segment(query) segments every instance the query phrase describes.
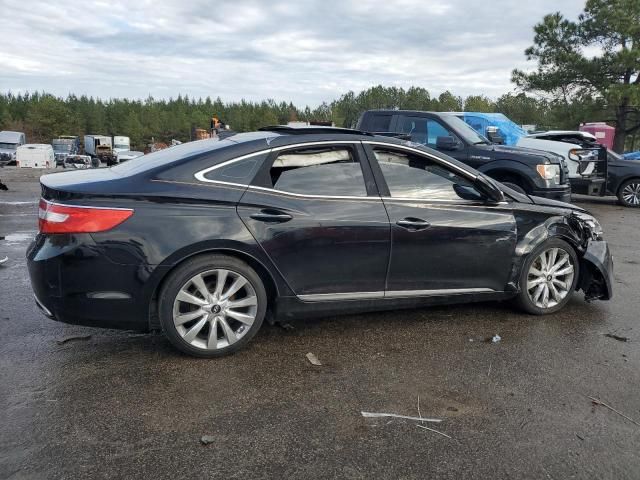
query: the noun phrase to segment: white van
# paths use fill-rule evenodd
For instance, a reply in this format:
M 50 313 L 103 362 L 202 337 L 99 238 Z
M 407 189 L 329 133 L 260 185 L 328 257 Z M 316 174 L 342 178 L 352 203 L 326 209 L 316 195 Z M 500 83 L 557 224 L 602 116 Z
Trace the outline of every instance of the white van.
M 21 168 L 54 168 L 55 164 L 55 158 L 52 146 L 48 144 L 25 144 L 17 148 L 16 157 L 17 166 Z

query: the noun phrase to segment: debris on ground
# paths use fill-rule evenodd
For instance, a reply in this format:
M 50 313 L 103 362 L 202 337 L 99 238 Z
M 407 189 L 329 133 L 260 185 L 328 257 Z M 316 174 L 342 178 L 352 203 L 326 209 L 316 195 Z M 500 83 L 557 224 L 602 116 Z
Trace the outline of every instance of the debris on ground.
M 596 405 L 600 405 L 605 407 L 617 414 L 630 421 L 636 425 L 640 426 L 640 423 L 631 418 L 602 401 L 593 397 L 589 396 L 587 398 L 591 399 L 593 404 Z
M 421 425 L 418 424 L 417 427 L 433 432 L 443 436 L 450 439 L 453 438 L 448 435 L 444 433 L 434 429 Z
M 576 436 L 579 440 L 584 441 L 584 437 L 583 437 L 580 435 L 576 433 Z
M 497 343 L 501 341 L 501 337 L 497 334 L 495 334 L 491 339 L 492 343 Z
M 317 366 L 322 366 L 322 364 L 319 360 L 316 355 L 310 352 L 306 354 L 306 357 L 311 364 Z
M 604 336 L 623 342 L 628 342 L 630 338 L 622 336 L 610 333 L 605 333 Z
M 5 256 L 4 258 L 0 258 L 0 265 L 1 265 L 7 262 L 8 261 L 8 257 Z
M 215 437 L 210 435 L 203 435 L 200 439 L 201 444 L 206 445 L 208 445 L 215 442 Z
M 92 338 L 92 335 L 80 335 L 78 336 L 68 336 L 56 341 L 58 345 L 62 345 L 69 342 L 74 341 L 84 341 L 88 340 Z
M 361 415 L 366 418 L 375 418 L 388 417 L 404 419 L 416 421 L 421 422 L 428 422 L 439 423 L 443 421 L 441 419 L 427 418 L 408 416 L 391 413 L 382 413 L 368 412 L 362 411 Z

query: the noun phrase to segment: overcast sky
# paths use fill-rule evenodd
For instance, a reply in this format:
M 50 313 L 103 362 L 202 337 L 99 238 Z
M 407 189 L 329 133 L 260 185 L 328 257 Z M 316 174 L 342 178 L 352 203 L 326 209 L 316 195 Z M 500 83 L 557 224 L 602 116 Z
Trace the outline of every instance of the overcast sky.
M 179 95 L 220 97 L 226 101 L 244 99 L 256 100 L 271 98 L 315 106 L 350 90 L 359 91 L 374 85 L 422 86 L 435 95 L 447 89 L 458 95 L 483 94 L 494 97 L 513 89 L 510 79 L 511 69 L 526 67 L 523 51 L 533 40 L 532 28 L 545 14 L 558 10 L 574 18 L 584 6 L 584 0 L 447 0 L 322 0 L 318 1 L 184 0 L 79 1 L 65 0 L 0 0 L 1 23 L 0 34 L 0 91 L 42 90 L 65 97 L 69 92 L 104 97 L 144 98 L 149 95 L 166 98 Z

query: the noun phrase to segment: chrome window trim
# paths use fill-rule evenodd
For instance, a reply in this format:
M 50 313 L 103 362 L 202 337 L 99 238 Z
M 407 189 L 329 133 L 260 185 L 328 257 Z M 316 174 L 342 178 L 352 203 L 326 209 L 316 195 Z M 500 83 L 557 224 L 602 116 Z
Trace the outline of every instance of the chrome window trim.
M 206 174 L 217 169 L 227 166 L 239 161 L 266 153 L 276 152 L 308 146 L 338 144 L 346 145 L 351 144 L 365 144 L 382 146 L 400 149 L 423 155 L 433 160 L 445 164 L 466 176 L 474 179 L 478 177 L 445 160 L 418 149 L 402 145 L 378 141 L 358 140 L 338 140 L 334 141 L 328 140 L 324 141 L 306 142 L 287 145 L 273 148 L 269 148 L 234 158 L 204 169 L 195 173 L 194 176 L 198 181 L 205 183 L 211 183 L 246 188 L 250 190 L 267 192 L 277 194 L 303 198 L 355 200 L 378 200 L 382 199 L 394 201 L 413 201 L 438 203 L 432 199 L 425 198 L 421 198 L 381 196 L 340 196 L 303 194 L 290 192 L 269 188 L 218 180 L 212 180 L 205 178 Z M 451 200 L 451 205 L 470 206 L 468 205 L 462 205 Z M 502 202 L 496 205 L 507 205 L 509 202 Z
M 501 293 L 491 288 L 466 288 L 464 289 L 443 289 L 421 290 L 391 291 L 365 292 L 332 293 L 326 294 L 310 294 L 296 295 L 301 300 L 307 302 L 340 301 L 341 300 L 363 300 L 387 298 L 405 298 L 424 297 L 465 294 L 478 294 Z

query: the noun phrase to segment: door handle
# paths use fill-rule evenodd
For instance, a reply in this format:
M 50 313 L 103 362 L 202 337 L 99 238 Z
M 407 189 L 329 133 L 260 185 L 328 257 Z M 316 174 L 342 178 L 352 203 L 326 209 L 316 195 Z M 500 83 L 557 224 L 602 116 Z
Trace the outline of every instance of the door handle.
M 293 217 L 290 215 L 279 211 L 269 210 L 264 210 L 250 215 L 250 219 L 251 218 L 258 221 L 267 222 L 285 222 L 291 220 Z
M 406 218 L 396 222 L 397 225 L 412 231 L 424 230 L 430 227 L 430 223 L 424 220 L 416 218 Z

